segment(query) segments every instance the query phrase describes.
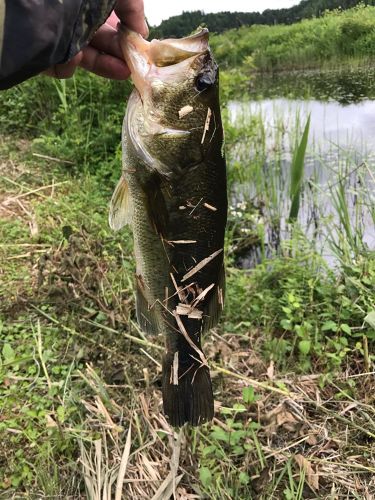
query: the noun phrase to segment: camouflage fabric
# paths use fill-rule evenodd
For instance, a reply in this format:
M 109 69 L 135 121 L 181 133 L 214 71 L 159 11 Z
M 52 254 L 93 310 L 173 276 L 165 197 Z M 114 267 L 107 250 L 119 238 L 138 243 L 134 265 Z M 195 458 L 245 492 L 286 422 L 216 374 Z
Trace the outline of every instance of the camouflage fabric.
M 79 52 L 89 41 L 96 31 L 106 20 L 113 8 L 116 0 L 0 0 L 0 89 L 6 89 L 35 75 L 55 64 L 66 62 Z

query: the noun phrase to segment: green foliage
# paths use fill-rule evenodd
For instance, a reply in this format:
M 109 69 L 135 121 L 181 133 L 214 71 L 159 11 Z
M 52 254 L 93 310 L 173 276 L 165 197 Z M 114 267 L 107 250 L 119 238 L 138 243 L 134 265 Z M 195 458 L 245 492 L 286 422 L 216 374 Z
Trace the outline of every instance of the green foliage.
M 242 392 L 243 397 L 243 401 L 247 404 L 250 404 L 256 402 L 259 398 L 260 400 L 259 396 L 256 395 L 255 392 L 254 388 L 251 386 L 247 386 L 249 387 L 244 388 Z
M 245 96 L 252 76 L 247 72 L 234 69 L 229 71 L 225 70 L 220 71 L 220 94 L 222 102 L 225 103 L 232 98 L 234 98 L 239 95 Z M 251 63 L 249 61 L 249 67 L 251 67 Z
M 0 436 L 3 451 L 0 457 L 0 491 L 6 490 L 10 499 L 13 490 L 30 492 L 41 489 L 52 498 L 67 497 L 60 491 L 71 486 L 61 477 L 68 472 L 61 464 L 74 464 L 77 457 L 77 438 L 92 439 L 96 434 L 83 431 L 81 419 L 84 412 L 82 399 L 87 390 L 79 374 L 86 362 L 97 358 L 98 326 L 87 335 L 88 343 L 73 337 L 74 329 L 63 329 L 52 322 L 39 322 L 43 314 L 64 318 L 68 325 L 78 321 L 76 314 L 85 314 L 98 325 L 107 324 L 107 317 L 98 307 L 98 303 L 124 314 L 129 324 L 129 314 L 120 303 L 112 304 L 115 293 L 125 301 L 131 300 L 132 266 L 129 262 L 130 242 L 127 233 L 113 234 L 107 223 L 107 208 L 111 193 L 111 183 L 103 189 L 101 177 L 81 173 L 71 177 L 62 163 L 59 168 L 52 162 L 34 159 L 17 178 L 17 186 L 27 192 L 51 182 L 46 180 L 45 174 L 55 182 L 55 194 L 51 196 L 38 196 L 26 206 L 33 212 L 39 233 L 32 240 L 27 222 L 20 216 L 18 221 L 6 217 L 0 219 L 0 249 L 1 269 L 0 292 L 0 399 L 1 403 Z M 5 176 L 0 179 L 0 192 L 14 189 L 14 185 Z M 43 248 L 42 253 L 25 252 L 24 242 L 27 248 Z M 80 332 L 90 330 L 89 325 L 79 324 Z M 40 305 L 41 315 L 32 307 L 36 304 Z M 96 347 L 89 353 L 90 340 Z M 129 270 L 124 275 L 118 270 Z M 111 340 L 112 347 L 117 340 Z
M 199 26 L 207 26 L 211 32 L 220 33 L 234 28 L 238 28 L 242 26 L 261 25 L 291 24 L 306 18 L 319 17 L 324 14 L 327 10 L 342 9 L 348 9 L 362 3 L 369 5 L 373 5 L 373 0 L 367 0 L 364 2 L 361 0 L 303 0 L 296 5 L 289 8 L 277 9 L 266 9 L 262 13 L 256 12 L 231 12 L 205 13 L 202 11 L 188 11 L 181 14 L 162 21 L 159 26 L 151 28 L 151 37 L 163 38 L 174 37 L 183 37 L 194 31 Z
M 200 456 L 200 466 L 199 470 L 202 490 L 210 498 L 219 496 L 223 498 L 252 498 L 253 491 L 249 474 L 246 464 L 257 458 L 258 460 L 256 468 L 261 470 L 265 463 L 263 453 L 259 445 L 257 434 L 261 424 L 247 417 L 247 413 L 252 406 L 259 398 L 252 387 L 243 389 L 243 403 L 236 403 L 230 408 L 221 408 L 222 425 L 213 425 L 207 435 L 201 435 L 201 439 L 199 452 Z
M 235 270 L 231 270 L 228 277 L 226 320 L 228 327 L 239 333 L 255 328 L 263 332 L 264 349 L 269 359 L 273 360 L 281 367 L 286 368 L 292 366 L 302 371 L 310 370 L 313 364 L 316 370 L 317 363 L 325 370 L 334 370 L 342 364 L 349 353 L 358 348 L 357 343 L 364 335 L 371 341 L 375 334 L 371 319 L 371 311 L 375 311 L 375 262 L 363 260 L 361 264 L 353 268 L 350 274 L 338 276 L 324 267 L 323 262 L 318 258 L 308 254 L 300 238 L 298 248 L 294 246 L 293 257 L 288 251 L 282 256 L 267 260 L 250 272 Z M 295 358 L 299 359 L 299 364 L 295 363 Z
M 56 459 L 60 454 L 73 459 L 73 447 L 70 434 L 60 435 L 59 426 L 65 419 L 69 419 L 71 425 L 76 427 L 79 433 L 79 426 L 74 417 L 79 400 L 73 395 L 66 392 L 66 383 L 79 367 L 79 361 L 59 360 L 56 354 L 58 350 L 65 342 L 56 328 L 42 328 L 40 342 L 41 348 L 38 348 L 34 325 L 25 318 L 19 317 L 17 323 L 0 316 L 1 325 L 0 390 L 1 409 L 0 434 L 3 453 L 0 459 L 0 489 L 16 488 L 32 484 L 35 479 L 35 456 L 46 459 L 50 456 L 52 447 Z M 15 450 L 14 455 L 9 454 L 11 449 Z M 46 367 L 46 372 L 41 368 L 42 364 Z
M 245 58 L 251 56 L 257 70 L 264 71 L 286 70 L 300 68 L 313 68 L 340 63 L 349 57 L 373 59 L 373 49 L 375 42 L 375 7 L 360 4 L 356 7 L 345 11 L 337 10 L 327 13 L 321 18 L 306 20 L 291 25 L 261 26 L 242 27 L 236 30 L 232 30 L 212 38 L 211 44 L 219 62 L 226 67 L 237 68 L 242 65 L 246 68 Z
M 229 29 L 237 28 L 243 25 L 248 25 L 252 24 L 258 14 L 241 12 L 222 12 L 205 14 L 203 11 L 192 11 L 190 12 L 184 12 L 180 15 L 171 17 L 167 20 L 163 20 L 159 26 L 151 28 L 151 37 L 162 38 L 187 36 L 199 26 L 207 26 L 211 32 L 221 33 Z
M 10 133 L 25 136 L 35 137 L 35 149 L 38 153 L 45 154 L 66 162 L 70 171 L 90 171 L 112 177 L 112 167 L 120 161 L 117 153 L 120 143 L 121 127 L 127 98 L 131 90 L 130 82 L 118 82 L 100 78 L 86 72 L 78 72 L 71 80 L 55 80 L 43 77 L 36 77 L 2 93 L 0 97 L 0 126 L 3 133 Z

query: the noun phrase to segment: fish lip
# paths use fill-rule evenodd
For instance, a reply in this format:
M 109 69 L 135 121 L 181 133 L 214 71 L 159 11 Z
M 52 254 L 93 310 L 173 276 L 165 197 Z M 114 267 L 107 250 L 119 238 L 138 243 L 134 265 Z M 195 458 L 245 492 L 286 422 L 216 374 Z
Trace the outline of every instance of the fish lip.
M 163 40 L 162 42 L 178 47 L 183 48 L 197 54 L 201 54 L 209 50 L 209 30 L 206 28 L 202 28 L 201 30 L 188 36 L 181 38 L 171 38 Z
M 211 57 L 208 41 L 209 32 L 207 28 L 204 28 L 198 32 L 186 37 L 179 39 L 153 40 L 150 42 L 146 40 L 139 34 L 131 30 L 124 25 L 120 24 L 120 45 L 126 62 L 131 72 L 132 79 L 143 100 L 147 98 L 150 94 L 150 89 L 153 81 L 159 80 L 167 84 L 175 83 L 183 81 L 187 76 L 189 72 L 198 73 L 201 59 L 207 57 Z
M 208 28 L 203 27 L 200 31 L 197 32 L 187 36 L 188 37 L 184 37 L 181 39 L 189 39 L 198 38 L 203 36 L 207 36 L 207 39 L 209 35 L 209 31 Z
M 174 46 L 180 46 L 189 45 L 190 41 L 194 46 L 197 42 L 205 45 L 200 50 L 191 50 L 191 52 L 200 53 L 204 52 L 208 50 L 209 32 L 208 28 L 203 27 L 197 32 L 182 38 L 170 38 L 162 40 L 156 40 L 165 44 L 170 44 Z M 124 34 L 132 34 L 137 35 L 148 44 L 153 42 L 147 42 L 140 34 L 136 33 L 128 28 L 123 22 L 119 22 L 117 26 L 118 31 Z
M 203 54 L 210 53 L 208 41 L 209 39 L 209 29 L 203 28 L 198 32 L 183 38 L 171 38 L 162 40 L 154 39 L 150 42 L 146 40 L 138 33 L 131 30 L 122 23 L 119 23 L 120 39 L 120 45 L 125 59 L 132 71 L 136 71 L 136 66 L 132 60 L 132 52 L 138 52 L 144 60 L 144 63 L 150 66 L 163 67 L 172 66 L 180 62 L 197 57 Z M 163 62 L 163 52 L 169 52 L 169 57 Z

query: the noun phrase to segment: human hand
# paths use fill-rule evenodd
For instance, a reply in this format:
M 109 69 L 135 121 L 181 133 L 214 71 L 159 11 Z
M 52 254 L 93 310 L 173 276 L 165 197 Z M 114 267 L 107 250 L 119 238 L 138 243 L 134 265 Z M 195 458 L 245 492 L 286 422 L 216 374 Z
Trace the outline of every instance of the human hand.
M 120 21 L 134 31 L 139 32 L 143 37 L 148 37 L 148 28 L 144 16 L 144 9 L 143 0 L 118 0 L 114 10 L 106 22 L 97 31 L 88 45 L 84 48 L 69 61 L 67 63 L 55 65 L 44 72 L 47 75 L 62 79 L 68 78 L 72 76 L 78 66 L 96 74 L 110 79 L 121 80 L 127 79 L 130 75 L 130 71 L 123 58 L 118 36 L 118 23 Z

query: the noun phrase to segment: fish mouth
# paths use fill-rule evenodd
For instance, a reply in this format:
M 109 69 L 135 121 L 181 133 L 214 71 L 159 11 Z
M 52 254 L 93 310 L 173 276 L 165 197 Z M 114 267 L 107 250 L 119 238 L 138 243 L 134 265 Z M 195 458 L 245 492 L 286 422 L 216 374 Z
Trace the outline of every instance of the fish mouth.
M 194 34 L 184 38 L 159 40 L 155 39 L 150 42 L 144 39 L 141 35 L 130 30 L 120 23 L 120 45 L 126 62 L 131 72 L 131 76 L 134 84 L 143 99 L 152 82 L 161 81 L 164 83 L 176 83 L 186 79 L 188 74 L 197 64 L 197 59 L 204 54 L 209 54 L 208 40 L 209 36 L 209 31 L 205 28 Z

